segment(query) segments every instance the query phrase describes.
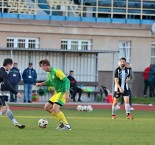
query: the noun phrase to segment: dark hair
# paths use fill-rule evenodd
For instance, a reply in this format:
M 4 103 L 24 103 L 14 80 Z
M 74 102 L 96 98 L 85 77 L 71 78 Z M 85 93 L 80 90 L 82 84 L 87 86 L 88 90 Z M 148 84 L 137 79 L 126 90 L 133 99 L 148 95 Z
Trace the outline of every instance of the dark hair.
M 75 72 L 72 70 L 70 70 L 70 73 Z
M 123 57 L 119 59 L 122 60 L 126 61 L 126 59 L 127 58 Z
M 5 60 L 4 58 L 3 65 L 3 66 L 12 65 L 13 64 L 13 60 L 10 58 L 6 58 Z
M 39 66 L 41 66 L 41 64 L 47 64 L 45 65 L 50 66 L 50 62 L 46 59 L 42 59 L 41 61 L 40 59 Z
M 34 64 L 30 62 L 29 61 L 29 65 L 32 66 Z

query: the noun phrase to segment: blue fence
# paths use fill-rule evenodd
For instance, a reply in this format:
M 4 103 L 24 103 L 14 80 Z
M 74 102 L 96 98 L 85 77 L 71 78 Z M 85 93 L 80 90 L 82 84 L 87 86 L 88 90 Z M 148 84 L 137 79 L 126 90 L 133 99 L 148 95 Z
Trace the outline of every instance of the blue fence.
M 1 0 L 0 3 L 0 7 L 1 11 L 0 16 L 2 18 L 23 19 L 44 20 L 70 21 L 92 22 L 115 23 L 124 23 L 145 24 L 151 24 L 155 22 L 155 1 L 136 0 L 127 0 L 129 1 L 123 0 L 60 0 L 29 0 L 25 1 L 13 0 Z

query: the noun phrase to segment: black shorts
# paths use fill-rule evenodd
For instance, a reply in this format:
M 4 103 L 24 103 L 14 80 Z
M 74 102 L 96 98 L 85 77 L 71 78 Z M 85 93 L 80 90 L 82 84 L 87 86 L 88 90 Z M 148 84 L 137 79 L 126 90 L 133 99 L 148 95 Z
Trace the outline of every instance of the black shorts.
M 5 99 L 4 97 L 6 96 L 0 96 L 0 106 L 6 106 Z
M 129 90 L 125 90 L 127 91 L 124 91 L 124 93 L 120 93 L 119 91 L 116 92 L 115 90 L 114 95 L 113 97 L 116 98 L 120 98 L 122 95 L 122 97 L 127 96 L 129 96 Z
M 54 104 L 58 104 L 56 105 L 63 106 L 57 102 L 52 102 L 49 100 L 48 102 L 53 105 Z

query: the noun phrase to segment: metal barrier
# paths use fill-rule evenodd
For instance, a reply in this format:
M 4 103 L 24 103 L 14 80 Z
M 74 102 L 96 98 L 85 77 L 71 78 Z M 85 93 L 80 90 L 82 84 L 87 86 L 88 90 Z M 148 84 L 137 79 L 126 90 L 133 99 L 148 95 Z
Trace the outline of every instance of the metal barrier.
M 71 0 L 31 0 L 1 0 L 0 3 L 0 8 L 2 13 L 16 13 L 21 14 L 21 13 L 25 14 L 36 15 L 40 15 L 61 16 L 66 16 L 83 17 L 87 17 L 92 18 L 90 17 L 97 18 L 118 18 L 131 19 L 150 20 L 154 20 L 155 16 L 155 1 L 141 0 L 136 1 L 132 0 L 80 0 L 79 1 Z

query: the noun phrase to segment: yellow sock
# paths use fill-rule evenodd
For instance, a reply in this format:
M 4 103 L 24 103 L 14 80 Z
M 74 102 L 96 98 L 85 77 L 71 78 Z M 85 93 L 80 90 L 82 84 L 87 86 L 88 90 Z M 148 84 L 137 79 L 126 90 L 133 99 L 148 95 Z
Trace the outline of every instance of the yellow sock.
M 69 124 L 68 123 L 65 116 L 61 110 L 58 114 L 56 114 L 58 119 L 62 121 L 63 123 L 63 124 L 67 125 L 65 124 Z
M 55 112 L 53 112 L 51 113 L 53 117 L 55 117 L 59 122 L 60 120 Z

